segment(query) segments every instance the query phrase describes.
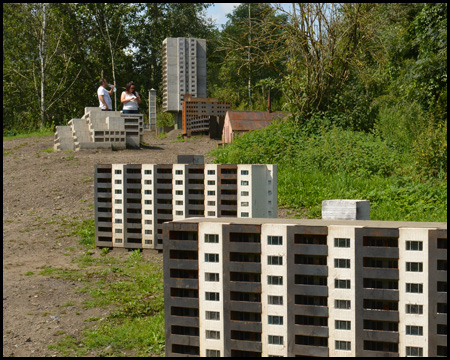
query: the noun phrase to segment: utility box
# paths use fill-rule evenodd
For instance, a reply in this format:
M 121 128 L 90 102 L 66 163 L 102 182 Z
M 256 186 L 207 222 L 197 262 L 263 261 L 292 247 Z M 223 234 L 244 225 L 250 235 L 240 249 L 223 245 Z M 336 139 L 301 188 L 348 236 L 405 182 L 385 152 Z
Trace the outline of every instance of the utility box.
M 322 219 L 331 220 L 370 220 L 370 200 L 359 200 L 339 199 L 334 200 L 326 200 L 322 201 Z

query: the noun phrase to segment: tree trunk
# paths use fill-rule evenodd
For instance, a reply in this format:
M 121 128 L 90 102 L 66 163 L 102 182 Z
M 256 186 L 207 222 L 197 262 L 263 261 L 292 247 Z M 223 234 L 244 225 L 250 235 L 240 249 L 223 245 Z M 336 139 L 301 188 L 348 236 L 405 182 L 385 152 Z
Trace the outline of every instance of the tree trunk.
M 40 52 L 40 56 L 41 78 L 41 92 L 40 107 L 41 119 L 40 124 L 40 128 L 43 128 L 44 124 L 45 108 L 45 90 L 44 86 L 45 80 L 45 49 L 46 15 L 46 8 L 47 4 L 43 3 L 43 16 L 41 32 L 42 37 L 41 38 L 41 43 L 39 48 Z
M 117 111 L 117 87 L 115 75 L 114 57 L 113 50 L 111 40 L 109 32 L 108 23 L 106 19 L 105 18 L 106 30 L 107 34 L 110 48 L 111 55 L 112 67 L 113 80 L 115 88 L 114 95 L 114 110 Z

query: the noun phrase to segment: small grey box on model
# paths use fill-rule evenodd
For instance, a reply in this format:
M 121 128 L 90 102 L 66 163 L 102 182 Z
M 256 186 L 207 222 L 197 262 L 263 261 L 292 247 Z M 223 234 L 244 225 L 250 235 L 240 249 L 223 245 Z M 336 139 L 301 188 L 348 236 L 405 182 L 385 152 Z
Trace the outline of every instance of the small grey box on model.
M 359 200 L 339 199 L 334 200 L 326 200 L 322 201 L 322 219 L 329 220 L 370 220 L 370 200 Z
M 204 156 L 202 155 L 179 155 L 178 154 L 177 159 L 178 164 L 204 164 Z

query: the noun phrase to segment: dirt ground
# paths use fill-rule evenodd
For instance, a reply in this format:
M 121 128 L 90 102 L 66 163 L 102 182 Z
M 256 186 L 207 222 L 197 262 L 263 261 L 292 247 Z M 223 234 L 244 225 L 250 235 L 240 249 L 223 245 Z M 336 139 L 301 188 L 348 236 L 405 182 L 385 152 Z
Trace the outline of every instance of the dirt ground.
M 175 130 L 169 133 L 166 139 L 156 139 L 152 133 L 146 131 L 143 140 L 148 145 L 139 150 L 107 151 L 54 152 L 44 151 L 53 148 L 54 137 L 14 139 L 3 142 L 3 357 L 58 356 L 57 351 L 47 349 L 49 345 L 57 342 L 61 333 L 77 338 L 86 324 L 85 320 L 91 316 L 106 317 L 109 310 L 97 308 L 82 309 L 81 304 L 89 295 L 76 293 L 81 284 L 38 274 L 46 267 L 70 269 L 75 266 L 71 262 L 72 257 L 83 254 L 77 236 L 67 236 L 68 229 L 61 225 L 67 222 L 94 218 L 94 165 L 114 163 L 176 163 L 178 154 L 205 154 L 205 162 L 212 162 L 206 155 L 219 142 L 205 137 L 192 138 L 182 142 L 175 141 L 179 132 Z M 143 256 L 162 263 L 162 254 L 146 249 Z M 121 249 L 115 249 L 112 253 L 119 253 Z M 68 255 L 68 249 L 75 249 Z
M 87 324 L 85 320 L 91 317 L 105 318 L 109 313 L 109 309 L 95 308 L 84 309 L 81 305 L 90 295 L 77 293 L 81 283 L 40 275 L 41 270 L 47 267 L 70 269 L 77 267 L 70 261 L 83 253 L 78 236 L 68 236 L 68 229 L 62 225 L 68 222 L 94 218 L 94 165 L 116 163 L 176 163 L 178 154 L 196 154 L 205 155 L 205 163 L 212 162 L 206 154 L 217 145 L 218 141 L 203 137 L 192 138 L 182 142 L 176 141 L 179 131 L 174 130 L 164 139 L 156 139 L 153 133 L 146 131 L 143 140 L 146 146 L 138 150 L 107 151 L 52 152 L 54 136 L 3 141 L 3 357 L 58 356 L 58 351 L 48 349 L 49 345 L 57 343 L 62 333 L 78 339 Z M 143 257 L 162 264 L 162 255 L 153 250 L 144 250 Z M 114 249 L 112 254 L 120 254 L 125 249 Z M 285 211 L 279 209 L 279 217 L 285 217 Z M 88 356 L 97 356 L 93 352 Z

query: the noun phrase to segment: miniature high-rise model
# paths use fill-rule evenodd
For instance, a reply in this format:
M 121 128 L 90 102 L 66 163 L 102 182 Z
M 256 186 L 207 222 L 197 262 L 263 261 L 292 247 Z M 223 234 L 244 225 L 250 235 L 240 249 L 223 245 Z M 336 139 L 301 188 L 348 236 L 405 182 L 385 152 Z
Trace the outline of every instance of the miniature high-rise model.
M 188 38 L 166 38 L 163 42 L 163 52 L 162 56 L 163 66 L 163 101 L 162 110 L 175 113 L 175 127 L 180 130 L 182 126 L 181 120 L 182 104 L 184 98 L 184 94 L 189 94 L 194 97 L 207 97 L 206 64 L 206 40 L 202 39 Z
M 197 218 L 171 222 L 163 224 L 166 356 L 328 356 L 333 357 L 354 356 L 447 356 L 447 223 L 431 223 L 376 221 L 218 218 L 218 219 Z
M 110 164 L 95 166 L 95 199 L 96 245 L 106 247 L 149 248 L 163 250 L 162 222 L 202 216 L 210 218 L 221 217 L 267 217 L 272 218 L 277 216 L 277 165 L 162 164 L 158 165 L 150 164 Z

